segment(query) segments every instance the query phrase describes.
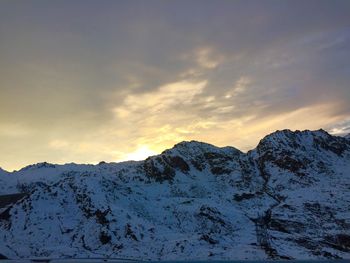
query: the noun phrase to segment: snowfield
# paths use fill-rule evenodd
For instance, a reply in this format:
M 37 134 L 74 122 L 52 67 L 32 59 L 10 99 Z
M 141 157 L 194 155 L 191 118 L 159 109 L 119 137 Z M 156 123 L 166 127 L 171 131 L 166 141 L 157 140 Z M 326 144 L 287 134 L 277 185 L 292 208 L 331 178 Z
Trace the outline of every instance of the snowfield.
M 152 260 L 198 260 L 323 259 L 350 258 L 350 138 L 332 136 L 323 130 L 313 131 L 295 131 L 283 130 L 271 134 L 262 139 L 256 149 L 244 153 L 232 147 L 219 148 L 209 144 L 193 141 L 180 143 L 158 155 L 150 157 L 143 161 L 132 161 L 120 163 L 101 163 L 97 165 L 79 165 L 75 164 L 57 165 L 46 163 L 35 164 L 11 173 L 0 169 L 0 195 L 26 193 L 15 197 L 12 203 L 0 205 L 0 254 L 8 258 L 117 258 Z

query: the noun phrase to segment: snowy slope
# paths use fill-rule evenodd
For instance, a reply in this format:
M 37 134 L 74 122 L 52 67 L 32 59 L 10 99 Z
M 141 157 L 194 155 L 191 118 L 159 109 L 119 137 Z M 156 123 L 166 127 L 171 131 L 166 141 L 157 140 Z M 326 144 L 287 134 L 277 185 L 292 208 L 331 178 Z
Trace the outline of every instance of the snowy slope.
M 6 194 L 22 192 L 29 193 L 26 197 L 0 210 L 0 253 L 10 258 L 47 257 L 117 257 L 150 260 L 195 259 L 285 259 L 350 258 L 350 141 L 344 138 L 332 136 L 324 131 L 296 131 L 282 130 L 266 136 L 255 149 L 245 154 L 232 147 L 219 148 L 209 144 L 193 141 L 180 143 L 159 155 L 150 157 L 144 161 L 117 163 L 101 163 L 97 165 L 78 165 L 74 164 L 58 165 L 42 163 L 26 167 L 17 172 L 11 173 L 0 171 L 1 193 Z

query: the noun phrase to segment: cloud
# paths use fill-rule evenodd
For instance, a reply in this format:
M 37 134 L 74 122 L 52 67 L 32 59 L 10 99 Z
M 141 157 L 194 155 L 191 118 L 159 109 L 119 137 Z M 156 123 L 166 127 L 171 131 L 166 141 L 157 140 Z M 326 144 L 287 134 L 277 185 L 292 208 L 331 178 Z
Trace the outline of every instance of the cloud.
M 327 130 L 329 131 L 329 133 L 339 136 L 341 136 L 345 135 L 350 134 L 350 119 L 346 119 L 339 122 L 328 127 L 327 126 Z
M 0 139 L 1 137 L 9 139 L 12 138 L 14 139 L 19 138 L 24 138 L 28 136 L 32 133 L 33 133 L 33 130 L 29 129 L 26 127 L 22 125 L 14 123 L 1 123 L 0 126 Z
M 148 93 L 135 95 L 128 95 L 125 99 L 122 105 L 117 107 L 112 110 L 117 113 L 117 116 L 121 119 L 129 118 L 131 115 L 141 113 L 146 114 L 151 117 L 156 114 L 161 114 L 175 106 L 182 105 L 188 105 L 192 102 L 194 97 L 202 92 L 206 84 L 206 81 L 196 83 L 192 83 L 185 81 L 181 81 L 179 82 L 167 84 L 154 91 Z
M 68 142 L 64 140 L 56 139 L 49 142 L 49 147 L 53 148 L 54 149 L 66 149 L 70 146 Z
M 196 50 L 196 60 L 199 66 L 204 68 L 211 69 L 216 68 L 220 63 L 223 59 L 222 56 L 218 55 L 219 54 L 214 54 L 213 50 L 207 47 L 203 48 L 200 48 Z
M 126 97 L 123 104 L 112 109 L 115 114 L 115 122 L 123 129 L 127 131 L 126 136 L 133 136 L 128 140 L 136 140 L 138 145 L 151 145 L 159 151 L 162 144 L 184 139 L 184 136 L 195 133 L 197 127 L 205 127 L 209 122 L 199 119 L 195 112 L 188 110 L 194 101 L 203 91 L 207 82 L 204 80 L 197 82 L 181 81 L 164 85 L 153 91 L 147 93 L 135 95 L 130 95 Z
M 36 161 L 67 162 L 91 162 L 121 160 L 130 153 L 150 151 L 158 152 L 183 139 L 197 139 L 220 145 L 234 145 L 244 149 L 251 148 L 261 137 L 277 128 L 309 129 L 325 127 L 336 134 L 348 128 L 345 122 L 350 114 L 350 64 L 350 2 L 341 0 L 300 2 L 290 1 L 202 1 L 152 1 L 145 3 L 141 1 L 104 1 L 97 3 L 77 0 L 73 3 L 64 0 L 55 2 L 17 3 L 9 1 L 0 5 L 0 78 L 0 141 L 2 166 L 16 168 Z
M 251 83 L 252 82 L 250 78 L 243 76 L 244 77 L 240 77 L 236 82 L 232 90 L 230 90 L 225 94 L 225 98 L 229 99 L 229 98 L 240 95 L 241 94 L 246 91 L 246 90 Z

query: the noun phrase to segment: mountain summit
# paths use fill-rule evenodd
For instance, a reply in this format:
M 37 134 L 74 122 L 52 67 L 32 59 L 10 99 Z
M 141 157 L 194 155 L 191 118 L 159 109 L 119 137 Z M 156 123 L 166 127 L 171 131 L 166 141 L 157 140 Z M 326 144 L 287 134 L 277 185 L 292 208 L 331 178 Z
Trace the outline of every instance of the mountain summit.
M 296 131 L 285 130 L 274 132 L 261 140 L 256 148 L 246 154 L 232 147 L 219 147 L 196 141 L 182 142 L 156 156 L 152 156 L 143 161 L 119 163 L 101 163 L 97 165 L 55 165 L 44 163 L 33 165 L 12 173 L 0 172 L 0 192 L 0 254 L 8 258 L 37 258 L 87 257 L 120 258 L 150 260 L 203 260 L 212 259 L 221 260 L 244 259 L 323 259 L 350 258 L 350 141 L 342 137 L 332 136 L 323 130 L 313 131 Z M 4 194 L 12 194 L 12 201 L 3 204 Z

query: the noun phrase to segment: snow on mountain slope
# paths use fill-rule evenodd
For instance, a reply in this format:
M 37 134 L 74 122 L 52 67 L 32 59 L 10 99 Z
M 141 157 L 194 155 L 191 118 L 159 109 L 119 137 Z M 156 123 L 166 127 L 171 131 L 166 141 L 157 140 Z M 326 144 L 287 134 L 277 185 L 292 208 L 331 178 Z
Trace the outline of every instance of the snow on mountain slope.
M 219 148 L 209 144 L 193 141 L 180 143 L 159 155 L 150 157 L 144 161 L 90 165 L 55 165 L 44 163 L 29 166 L 13 173 L 0 172 L 0 179 L 7 187 L 0 189 L 3 194 L 22 192 L 29 193 L 26 197 L 3 209 L 0 216 L 0 253 L 10 258 L 47 257 L 118 257 L 151 260 L 192 259 L 265 259 L 350 258 L 350 141 L 344 138 L 332 136 L 322 130 L 295 132 L 285 130 L 275 132 L 261 140 L 257 148 L 245 154 L 232 147 Z
M 296 132 L 286 130 L 274 133 L 263 139 L 252 153 L 259 168 L 261 175 L 266 179 L 266 188 L 275 198 L 278 203 L 265 212 L 266 225 L 271 240 L 278 240 L 271 245 L 276 252 L 288 250 L 294 253 L 289 256 L 297 258 L 312 252 L 312 256 L 337 257 L 349 258 L 350 240 L 349 232 L 350 228 L 349 222 L 350 200 L 350 180 L 349 176 L 350 168 L 350 142 L 343 138 L 332 136 L 322 130 L 312 132 L 308 131 Z

